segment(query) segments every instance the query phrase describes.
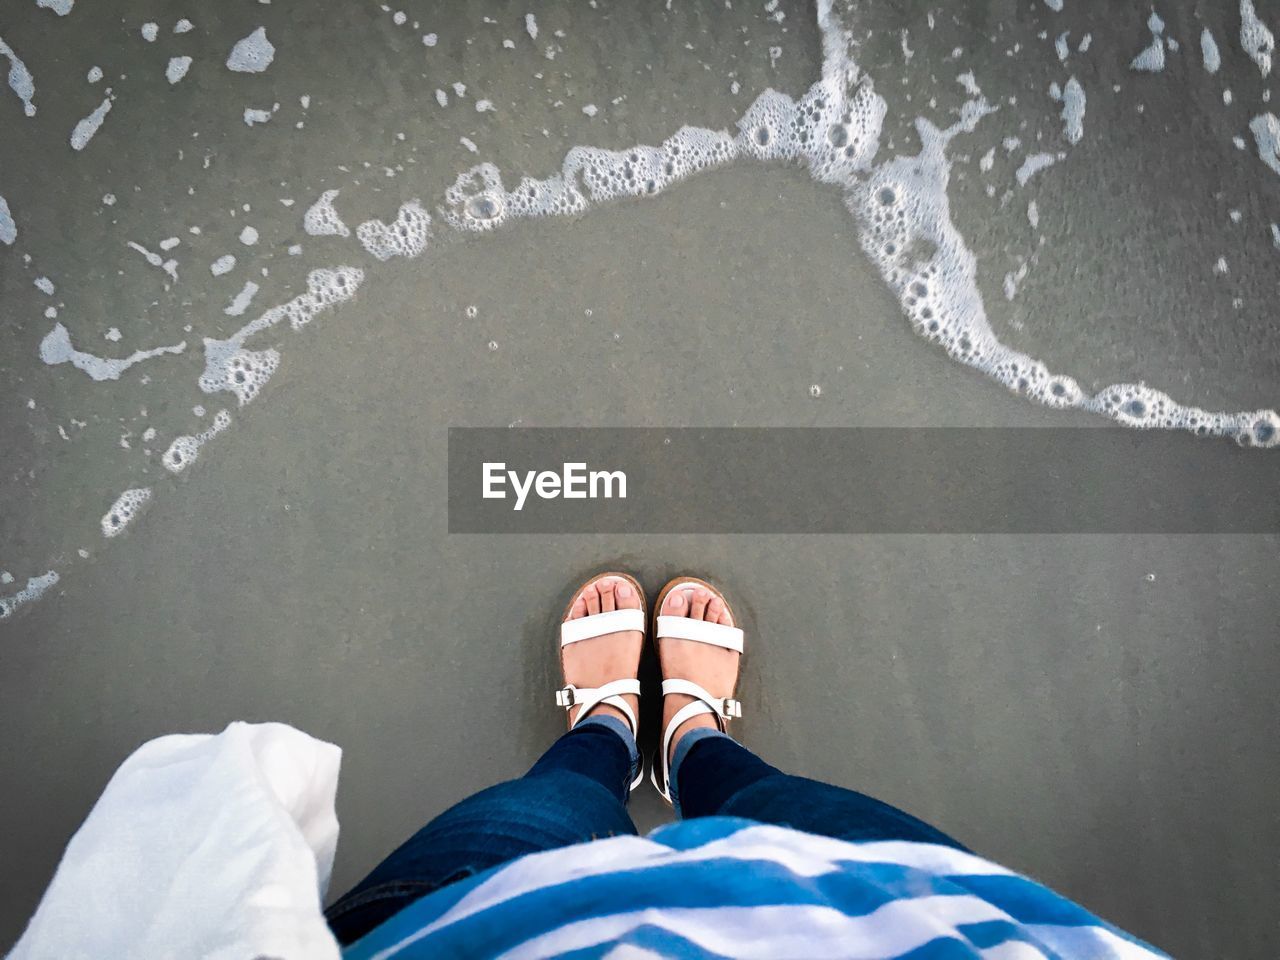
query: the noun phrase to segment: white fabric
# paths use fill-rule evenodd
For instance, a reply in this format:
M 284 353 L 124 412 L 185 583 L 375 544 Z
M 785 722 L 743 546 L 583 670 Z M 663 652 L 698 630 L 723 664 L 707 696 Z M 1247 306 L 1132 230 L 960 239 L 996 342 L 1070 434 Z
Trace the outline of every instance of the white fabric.
M 634 630 L 643 632 L 645 628 L 645 615 L 644 610 L 627 608 L 591 615 L 563 622 L 561 626 L 561 645 L 566 646 L 572 643 L 621 631 Z
M 681 616 L 659 615 L 657 619 L 657 638 L 684 639 L 708 644 L 743 653 L 743 632 L 741 628 Z
M 145 743 L 122 764 L 68 846 L 38 909 L 7 960 L 170 960 L 175 957 L 208 960 L 338 960 L 341 952 L 321 915 L 339 832 L 334 806 L 341 750 L 284 724 L 231 723 L 220 735 L 170 735 Z

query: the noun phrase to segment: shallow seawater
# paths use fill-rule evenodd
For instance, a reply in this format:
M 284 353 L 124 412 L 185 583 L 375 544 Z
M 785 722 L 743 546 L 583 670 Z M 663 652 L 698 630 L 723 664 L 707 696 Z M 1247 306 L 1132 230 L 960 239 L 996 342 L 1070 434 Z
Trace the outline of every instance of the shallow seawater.
M 0 252 L 6 319 L 3 377 L 6 615 L 52 579 L 108 548 L 97 532 L 142 521 L 143 506 L 112 519 L 112 504 L 128 489 L 164 496 L 177 482 L 199 483 L 197 460 L 239 440 L 237 424 L 273 397 L 271 379 L 317 340 L 362 323 L 361 291 L 373 285 L 408 286 L 431 300 L 433 261 L 440 246 L 483 243 L 521 217 L 564 219 L 572 230 L 607 207 L 635 208 L 653 194 L 706 192 L 707 170 L 747 165 L 808 170 L 816 194 L 843 196 L 862 257 L 875 263 L 902 310 L 878 321 L 904 323 L 964 364 L 1038 403 L 1095 410 L 1131 425 L 1185 427 L 1267 446 L 1277 440 L 1275 286 L 1280 270 L 1275 171 L 1267 165 L 1271 77 L 1256 32 L 1242 35 L 1237 10 L 1166 9 L 1154 20 L 1072 6 L 997 18 L 991 9 L 825 10 L 767 4 L 661 10 L 600 4 L 528 14 L 477 4 L 419 11 L 352 5 L 312 19 L 267 5 L 164 20 L 83 6 L 62 16 L 35 7 L 3 37 L 23 71 L 4 102 L 8 134 L 0 145 L 6 232 Z M 826 302 L 831 276 L 808 272 L 815 305 L 797 337 L 852 328 L 854 307 Z M 788 256 L 814 241 L 798 236 L 769 255 Z M 722 233 L 751 228 L 750 202 Z M 546 244 L 560 244 L 564 223 L 546 223 Z M 674 231 L 681 227 L 681 203 L 665 204 Z M 685 251 L 714 269 L 715 251 Z M 781 362 L 771 374 L 782 384 L 795 375 Z M 625 224 L 605 242 L 627 244 Z M 696 323 L 697 300 L 679 306 Z M 643 332 L 643 314 L 624 325 Z

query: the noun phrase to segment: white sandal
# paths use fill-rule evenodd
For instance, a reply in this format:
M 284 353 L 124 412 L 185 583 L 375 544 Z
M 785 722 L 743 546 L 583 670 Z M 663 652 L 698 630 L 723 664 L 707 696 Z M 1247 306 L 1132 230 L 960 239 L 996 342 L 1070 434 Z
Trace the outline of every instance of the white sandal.
M 691 718 L 703 714 L 711 714 L 721 732 L 725 732 L 729 719 L 742 717 L 741 702 L 731 696 L 715 697 L 700 685 L 686 679 L 674 678 L 662 680 L 662 695 L 681 694 L 693 697 L 693 701 L 678 710 L 664 730 L 660 751 L 651 767 L 651 781 L 663 799 L 672 804 L 668 758 L 672 738 L 681 725 Z M 655 604 L 655 622 L 654 639 L 655 649 L 662 638 L 681 639 L 704 643 L 743 653 L 743 632 L 741 628 L 687 617 L 660 614 L 668 595 L 675 590 L 706 589 L 724 604 L 735 624 L 739 621 L 720 590 L 703 580 L 687 576 L 673 579 L 660 592 Z M 659 765 L 663 772 L 661 785 L 657 778 Z
M 560 630 L 560 651 L 570 644 L 621 631 L 636 630 L 644 634 L 647 620 L 644 591 L 635 579 L 624 573 L 608 572 L 593 577 L 576 590 L 563 615 Z M 578 705 L 582 706 L 570 729 L 581 723 L 595 707 L 604 704 L 618 709 L 623 715 L 633 735 L 638 738 L 638 720 L 623 695 L 641 695 L 639 678 L 625 678 L 611 681 L 595 688 L 583 688 L 568 684 L 555 692 L 556 703 L 567 711 Z M 610 579 L 626 581 L 635 591 L 642 605 L 638 608 L 618 609 L 568 620 L 573 605 L 588 587 Z M 643 763 L 630 787 L 633 792 L 643 781 Z M 562 675 L 564 670 L 563 656 L 561 652 Z

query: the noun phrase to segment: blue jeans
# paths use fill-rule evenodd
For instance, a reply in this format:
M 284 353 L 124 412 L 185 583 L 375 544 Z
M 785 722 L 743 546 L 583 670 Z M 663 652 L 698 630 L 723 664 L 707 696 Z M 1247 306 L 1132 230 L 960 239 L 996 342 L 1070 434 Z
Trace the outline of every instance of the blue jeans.
M 633 737 L 622 721 L 609 717 L 591 717 L 557 740 L 523 777 L 493 786 L 459 802 L 423 827 L 326 911 L 327 922 L 341 945 L 350 944 L 414 901 L 446 885 L 528 854 L 605 837 L 638 833 L 625 807 L 640 757 Z M 966 848 L 932 826 L 896 808 L 855 791 L 782 773 L 721 732 L 699 729 L 682 736 L 672 761 L 672 784 L 677 813 L 684 819 L 721 814 L 775 824 L 845 840 L 910 840 Z

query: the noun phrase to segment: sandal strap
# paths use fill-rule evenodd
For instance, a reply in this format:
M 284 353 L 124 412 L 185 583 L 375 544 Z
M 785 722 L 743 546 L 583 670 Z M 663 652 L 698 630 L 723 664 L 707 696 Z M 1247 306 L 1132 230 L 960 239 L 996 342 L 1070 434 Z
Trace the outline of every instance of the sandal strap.
M 634 678 L 627 678 L 611 681 L 597 688 L 582 688 L 569 684 L 556 692 L 556 704 L 568 710 L 575 706 L 583 706 L 573 724 L 574 728 L 585 719 L 592 709 L 601 704 L 612 706 L 622 712 L 634 736 L 637 732 L 638 724 L 634 713 L 629 705 L 621 696 L 627 694 L 641 695 L 641 688 L 639 680 Z
M 741 628 L 680 616 L 658 615 L 656 633 L 657 639 L 668 638 L 683 639 L 712 645 L 743 653 L 743 632 Z
M 565 621 L 560 625 L 561 647 L 577 642 L 617 632 L 633 630 L 643 632 L 646 624 L 645 610 L 637 608 L 626 608 Z
M 703 687 L 689 680 L 675 678 L 662 681 L 662 692 L 664 697 L 669 694 L 682 694 L 696 698 L 678 710 L 664 730 L 660 755 L 652 766 L 651 779 L 655 787 L 667 802 L 671 804 L 670 787 L 670 771 L 668 761 L 671 741 L 676 730 L 689 719 L 704 714 L 712 714 L 719 730 L 724 733 L 727 719 L 741 717 L 741 702 L 731 697 L 718 698 L 712 695 Z M 660 764 L 663 772 L 663 784 L 657 782 L 657 770 Z
M 640 681 L 634 677 L 611 681 L 597 688 L 580 688 L 570 683 L 556 692 L 556 703 L 567 710 L 576 705 L 583 705 L 570 729 L 577 727 L 597 705 L 604 704 L 614 707 L 621 712 L 634 737 L 638 735 L 638 721 L 632 709 L 622 695 L 628 694 L 641 695 Z M 631 792 L 643 782 L 643 763 L 629 786 Z
M 696 702 L 701 702 L 705 704 L 723 720 L 741 717 L 741 705 L 739 701 L 731 697 L 718 698 L 713 696 L 703 687 L 689 680 L 675 678 L 662 681 L 662 692 L 664 696 L 671 694 L 681 694 L 694 697 Z

